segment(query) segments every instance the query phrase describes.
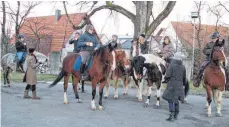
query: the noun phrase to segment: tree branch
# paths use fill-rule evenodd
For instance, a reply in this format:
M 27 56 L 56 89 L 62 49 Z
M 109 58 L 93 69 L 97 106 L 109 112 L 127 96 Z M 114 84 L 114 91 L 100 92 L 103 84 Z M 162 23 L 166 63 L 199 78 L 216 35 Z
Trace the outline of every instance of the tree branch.
M 228 13 L 229 11 L 229 9 L 219 1 L 219 5 L 223 7 Z
M 76 27 L 73 23 L 68 14 L 66 6 L 65 1 L 63 1 L 63 4 L 67 18 L 70 24 L 72 25 L 73 29 L 76 29 Z
M 170 1 L 164 9 L 156 18 L 150 25 L 146 35 L 149 37 L 152 33 L 157 27 L 170 13 L 173 9 L 176 3 L 176 1 Z
M 135 15 L 131 12 L 120 6 L 118 5 L 112 4 L 110 5 L 103 5 L 99 7 L 92 10 L 92 11 L 88 16 L 89 18 L 93 15 L 98 11 L 105 9 L 108 9 L 113 10 L 122 14 L 128 18 L 129 18 L 133 23 L 135 19 Z

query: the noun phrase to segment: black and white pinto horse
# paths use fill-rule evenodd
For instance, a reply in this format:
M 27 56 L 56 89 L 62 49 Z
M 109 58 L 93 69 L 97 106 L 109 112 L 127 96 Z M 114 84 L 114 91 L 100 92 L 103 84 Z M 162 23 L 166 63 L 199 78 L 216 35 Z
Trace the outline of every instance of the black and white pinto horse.
M 4 82 L 4 86 L 6 86 L 10 87 L 10 77 L 9 75 L 14 71 L 16 71 L 16 67 L 15 54 L 13 53 L 7 53 L 9 54 L 5 54 L 1 59 L 1 65 Z M 37 69 L 38 72 L 42 73 L 46 73 L 46 72 L 48 69 L 48 64 L 49 58 L 43 54 L 38 52 L 34 52 L 39 62 L 41 62 L 43 63 L 39 65 Z M 25 61 L 22 66 L 23 66 L 24 72 L 25 72 L 27 68 L 27 64 L 26 59 Z
M 164 77 L 166 69 L 166 61 L 157 56 L 153 54 L 141 54 L 138 56 L 133 57 L 133 58 L 131 62 L 132 69 L 131 70 L 131 74 L 135 83 L 138 87 L 137 97 L 139 101 L 142 101 L 142 90 L 146 80 L 147 82 L 148 91 L 147 94 L 147 99 L 145 103 L 145 106 L 148 106 L 150 102 L 150 99 L 152 91 L 153 84 L 155 84 L 157 88 L 156 96 L 157 96 L 156 106 L 160 106 L 161 87 L 162 81 Z

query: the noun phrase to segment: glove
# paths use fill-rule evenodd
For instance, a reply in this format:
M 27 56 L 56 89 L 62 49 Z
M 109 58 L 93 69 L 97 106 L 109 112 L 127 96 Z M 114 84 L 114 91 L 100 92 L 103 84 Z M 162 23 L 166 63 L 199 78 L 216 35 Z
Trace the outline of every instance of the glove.
M 170 78 L 166 77 L 165 76 L 164 81 L 161 82 L 163 83 L 168 83 Z

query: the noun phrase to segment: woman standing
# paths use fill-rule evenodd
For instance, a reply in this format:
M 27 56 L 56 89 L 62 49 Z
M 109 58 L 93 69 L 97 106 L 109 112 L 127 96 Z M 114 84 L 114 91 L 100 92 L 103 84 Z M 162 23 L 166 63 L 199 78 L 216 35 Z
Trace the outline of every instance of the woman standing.
M 169 105 L 170 116 L 169 117 L 167 120 L 169 121 L 176 120 L 178 116 L 179 112 L 179 101 L 184 102 L 184 93 L 183 84 L 186 83 L 186 69 L 182 62 L 182 57 L 177 54 L 175 54 L 174 58 L 173 58 L 171 63 L 168 68 L 166 72 L 165 81 L 163 81 L 163 83 L 167 83 L 167 86 L 164 92 L 162 97 L 167 101 L 168 101 Z
M 29 54 L 27 60 L 27 67 L 28 67 L 26 72 L 24 78 L 23 82 L 26 82 L 27 83 L 27 87 L 26 85 L 24 93 L 24 98 L 31 98 L 28 94 L 30 87 L 32 90 L 32 96 L 33 94 L 32 98 L 35 99 L 39 99 L 41 98 L 36 95 L 36 86 L 37 82 L 36 71 L 36 67 L 38 67 L 41 62 L 38 62 L 38 61 L 35 55 L 34 54 L 35 49 L 34 48 L 30 48 L 29 50 Z

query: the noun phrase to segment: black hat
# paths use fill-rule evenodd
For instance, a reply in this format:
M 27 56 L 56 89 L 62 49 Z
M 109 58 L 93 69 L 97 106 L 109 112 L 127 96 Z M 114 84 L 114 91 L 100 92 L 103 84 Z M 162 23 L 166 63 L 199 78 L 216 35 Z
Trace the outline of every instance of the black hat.
M 145 34 L 141 34 L 140 36 L 144 38 L 145 38 Z

